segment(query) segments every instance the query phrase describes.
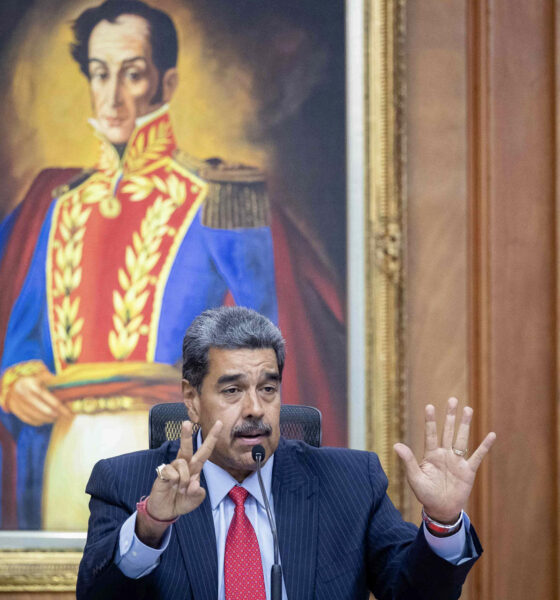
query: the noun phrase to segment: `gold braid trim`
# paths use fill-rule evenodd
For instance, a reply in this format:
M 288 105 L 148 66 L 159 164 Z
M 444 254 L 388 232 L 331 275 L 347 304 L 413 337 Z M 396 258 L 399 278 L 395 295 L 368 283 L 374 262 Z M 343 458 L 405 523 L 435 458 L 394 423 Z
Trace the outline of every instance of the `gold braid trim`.
M 177 162 L 208 183 L 208 190 L 202 211 L 202 224 L 207 227 L 221 229 L 255 228 L 270 226 L 270 210 L 268 196 L 263 172 L 256 168 L 237 164 L 228 164 L 218 159 L 210 159 L 206 161 L 199 161 L 177 150 L 173 156 Z
M 15 364 L 7 369 L 4 373 L 0 381 L 0 406 L 5 412 L 10 412 L 10 397 L 13 386 L 17 380 L 23 377 L 36 376 L 41 374 L 50 373 L 42 361 L 38 360 L 31 360 L 24 362 Z
M 251 184 L 229 183 L 210 183 L 206 200 L 203 207 L 202 224 L 207 227 L 221 229 L 257 228 L 269 226 L 270 222 L 268 199 L 264 183 Z
M 156 401 L 150 403 L 143 398 L 120 395 L 122 396 L 98 397 L 86 397 L 70 401 L 67 405 L 72 412 L 76 414 L 96 414 L 104 412 L 137 411 L 142 410 L 147 411 Z

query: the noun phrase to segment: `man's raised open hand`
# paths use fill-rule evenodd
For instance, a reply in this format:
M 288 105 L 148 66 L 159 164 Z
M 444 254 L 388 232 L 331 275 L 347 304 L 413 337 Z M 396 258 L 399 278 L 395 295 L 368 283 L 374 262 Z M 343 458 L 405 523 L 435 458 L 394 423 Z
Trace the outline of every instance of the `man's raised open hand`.
M 408 481 L 417 499 L 423 504 L 425 512 L 433 519 L 442 523 L 450 523 L 455 522 L 463 509 L 471 492 L 477 470 L 496 439 L 496 433 L 489 433 L 475 451 L 468 457 L 468 440 L 473 411 L 469 406 L 464 408 L 454 443 L 456 413 L 458 402 L 456 398 L 449 398 L 447 412 L 440 446 L 438 439 L 434 405 L 427 405 L 425 411 L 425 442 L 424 457 L 419 465 L 410 448 L 401 443 L 395 444 L 394 449 L 404 462 Z

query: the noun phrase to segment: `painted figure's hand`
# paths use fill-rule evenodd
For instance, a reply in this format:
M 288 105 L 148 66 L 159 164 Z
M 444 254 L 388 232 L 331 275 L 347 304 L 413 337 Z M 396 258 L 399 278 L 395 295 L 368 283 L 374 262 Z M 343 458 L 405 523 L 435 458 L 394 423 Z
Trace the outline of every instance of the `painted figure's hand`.
M 24 376 L 15 381 L 9 392 L 7 403 L 8 410 L 24 422 L 34 426 L 38 426 L 54 422 L 60 417 L 73 417 L 73 412 L 46 389 L 47 379 L 53 375 L 46 376 Z
M 203 501 L 206 495 L 205 489 L 200 486 L 200 475 L 203 465 L 212 453 L 222 427 L 222 423 L 218 419 L 197 451 L 193 455 L 192 432 L 192 424 L 189 420 L 182 423 L 180 448 L 174 461 L 164 466 L 161 470 L 161 477 L 156 477 L 146 505 L 147 511 L 150 516 L 159 521 L 170 521 L 181 515 L 188 513 L 196 509 Z M 169 524 L 157 523 L 145 515 L 139 513 L 136 522 L 136 532 L 141 541 L 156 548 Z
M 467 451 L 470 426 L 473 410 L 465 406 L 454 444 L 455 422 L 458 402 L 456 398 L 449 398 L 446 418 L 443 431 L 441 447 L 438 442 L 434 405 L 427 405 L 425 411 L 425 449 L 423 459 L 419 465 L 410 448 L 401 443 L 395 444 L 394 449 L 404 462 L 408 481 L 417 499 L 423 504 L 425 512 L 433 519 L 442 523 L 452 523 L 457 520 L 466 503 L 472 489 L 477 470 L 496 439 L 496 433 L 490 432 L 472 455 L 468 458 Z

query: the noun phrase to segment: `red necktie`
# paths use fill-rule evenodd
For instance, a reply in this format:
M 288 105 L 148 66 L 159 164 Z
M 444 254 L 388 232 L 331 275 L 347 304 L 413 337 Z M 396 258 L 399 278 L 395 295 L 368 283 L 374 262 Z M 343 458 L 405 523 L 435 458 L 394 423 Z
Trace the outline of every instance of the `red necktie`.
M 235 504 L 235 510 L 226 538 L 224 566 L 225 596 L 227 600 L 266 600 L 266 596 L 260 550 L 255 532 L 244 510 L 244 504 L 249 492 L 240 486 L 234 486 L 228 494 Z

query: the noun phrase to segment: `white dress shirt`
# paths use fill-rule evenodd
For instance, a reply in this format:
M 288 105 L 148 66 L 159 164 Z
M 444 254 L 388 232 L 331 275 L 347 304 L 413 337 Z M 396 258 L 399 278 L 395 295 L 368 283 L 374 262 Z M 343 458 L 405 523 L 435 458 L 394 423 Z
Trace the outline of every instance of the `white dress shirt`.
M 225 600 L 224 579 L 224 558 L 227 533 L 234 511 L 234 504 L 227 494 L 231 488 L 238 483 L 230 474 L 210 461 L 206 461 L 203 469 L 213 516 L 218 560 L 218 600 Z M 115 561 L 120 570 L 128 577 L 137 578 L 147 575 L 158 566 L 161 554 L 165 551 L 168 545 L 172 526 L 167 529 L 159 549 L 152 548 L 142 543 L 135 534 L 136 511 L 125 522 L 121 528 Z M 270 599 L 270 574 L 274 559 L 273 537 L 270 528 L 256 472 L 245 479 L 240 485 L 249 492 L 245 505 L 245 512 L 255 530 L 261 553 L 267 598 Z M 456 534 L 442 538 L 433 536 L 423 524 L 426 539 L 433 551 L 442 558 L 454 564 L 460 564 L 462 557 L 466 550 L 466 541 L 465 526 L 470 526 L 468 517 L 464 513 L 463 524 Z M 273 516 L 274 508 L 271 485 L 274 456 L 273 454 L 261 469 L 264 484 Z M 286 590 L 283 582 L 282 600 L 287 600 Z M 199 432 L 198 446 L 202 441 Z

